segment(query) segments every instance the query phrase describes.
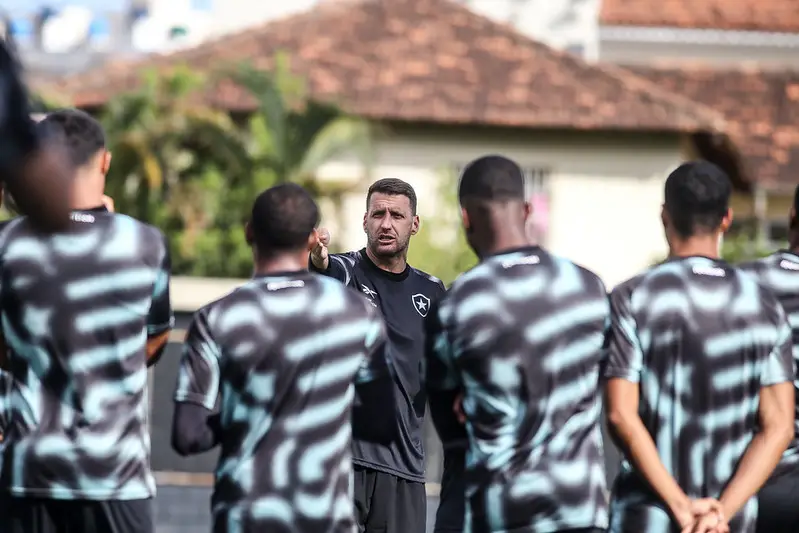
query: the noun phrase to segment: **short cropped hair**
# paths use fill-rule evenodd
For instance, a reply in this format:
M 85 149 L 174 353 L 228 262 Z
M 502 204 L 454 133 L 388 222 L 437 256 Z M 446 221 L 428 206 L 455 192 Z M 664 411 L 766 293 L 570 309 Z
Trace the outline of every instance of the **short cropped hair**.
M 85 166 L 95 155 L 106 147 L 106 140 L 104 131 L 100 123 L 89 114 L 77 109 L 63 109 L 49 113 L 35 125 L 42 137 L 62 144 L 66 149 L 72 163 L 77 167 Z
M 491 202 L 525 201 L 524 179 L 522 169 L 512 160 L 500 155 L 489 155 L 474 160 L 465 167 L 461 175 L 458 194 L 461 204 L 468 200 L 475 200 Z
M 712 232 L 718 229 L 729 208 L 732 187 L 730 179 L 721 168 L 710 162 L 701 160 L 682 164 L 669 175 L 665 184 L 665 210 L 669 215 L 675 231 L 680 237 L 687 238 L 698 234 Z
M 413 216 L 417 213 L 417 197 L 415 191 L 411 185 L 404 181 L 396 178 L 384 178 L 375 182 L 369 187 L 366 200 L 366 208 L 368 212 L 370 202 L 372 195 L 376 193 L 394 196 L 404 196 L 408 198 Z
M 298 249 L 306 246 L 309 236 L 319 223 L 320 216 L 317 204 L 308 192 L 302 186 L 292 183 L 283 183 L 270 188 L 261 193 L 255 200 L 252 210 L 250 222 L 253 234 L 254 243 L 261 251 L 285 251 Z

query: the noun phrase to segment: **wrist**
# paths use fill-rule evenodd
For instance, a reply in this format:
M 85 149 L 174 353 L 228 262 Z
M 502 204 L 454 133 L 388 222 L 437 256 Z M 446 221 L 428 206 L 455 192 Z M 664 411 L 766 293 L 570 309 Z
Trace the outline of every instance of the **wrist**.
M 327 265 L 328 259 L 320 257 L 314 253 L 310 253 L 310 259 L 312 264 L 316 269 L 323 270 L 327 270 Z
M 680 492 L 679 494 L 675 494 L 670 498 L 665 501 L 667 506 L 673 515 L 678 516 L 683 514 L 692 512 L 691 505 L 691 500 L 684 493 Z

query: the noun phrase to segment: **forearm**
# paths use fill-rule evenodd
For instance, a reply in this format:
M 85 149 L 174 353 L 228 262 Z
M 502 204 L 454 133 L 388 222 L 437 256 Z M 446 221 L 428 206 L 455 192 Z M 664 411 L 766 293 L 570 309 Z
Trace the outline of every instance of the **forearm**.
M 749 445 L 732 479 L 723 492 L 720 501 L 724 508 L 726 517 L 730 518 L 737 514 L 750 498 L 755 495 L 767 480 L 780 461 L 781 456 L 789 444 L 791 435 L 785 432 L 772 432 L 762 431 L 755 436 Z
M 635 467 L 670 510 L 673 512 L 690 505 L 690 500 L 663 464 L 659 456 L 657 448 L 651 436 L 637 414 L 629 414 L 624 416 L 613 417 L 610 421 L 609 428 L 615 436 L 614 441 L 618 444 Z
M 210 450 L 218 444 L 221 431 L 220 424 L 220 415 L 212 413 L 207 409 L 199 405 L 188 403 L 176 402 L 175 407 L 172 432 L 172 446 L 177 453 L 183 456 L 202 453 Z

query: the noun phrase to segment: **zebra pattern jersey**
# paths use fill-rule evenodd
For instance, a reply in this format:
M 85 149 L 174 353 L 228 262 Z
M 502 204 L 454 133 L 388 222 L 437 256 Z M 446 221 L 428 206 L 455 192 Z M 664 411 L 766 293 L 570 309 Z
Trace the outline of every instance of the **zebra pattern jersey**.
M 196 403 L 212 410 L 218 399 L 221 418 L 220 452 L 212 504 L 216 532 L 236 533 L 262 531 L 277 533 L 352 533 L 356 530 L 352 498 L 351 413 L 358 386 L 392 375 L 385 350 L 385 328 L 379 313 L 363 296 L 335 280 L 306 271 L 256 277 L 242 287 L 197 312 L 190 327 L 181 362 L 175 401 Z
M 558 258 L 536 246 L 493 255 L 457 279 L 431 315 L 428 327 L 426 383 L 431 395 L 448 390 L 462 390 L 469 445 L 466 462 L 466 532 L 486 532 L 542 533 L 581 528 L 605 528 L 608 524 L 606 483 L 600 421 L 601 405 L 598 382 L 610 312 L 605 287 L 596 275 L 564 259 Z
M 0 410 L 3 436 L 0 487 L 16 496 L 58 499 L 113 500 L 147 499 L 155 494 L 155 484 L 150 471 L 150 440 L 148 424 L 146 340 L 171 328 L 173 320 L 169 297 L 169 257 L 162 232 L 128 217 L 100 209 L 73 212 L 70 230 L 48 236 L 33 231 L 24 216 L 11 221 L 0 234 L 0 301 L 3 335 L 8 347 L 8 367 Z
M 662 463 L 689 498 L 720 497 L 756 431 L 759 394 L 762 387 L 794 381 L 790 328 L 778 300 L 750 276 L 720 260 L 694 256 L 670 260 L 618 286 L 611 294 L 612 321 L 606 377 L 623 379 L 640 385 L 639 415 L 656 445 Z M 675 526 L 665 506 L 628 461 L 624 460 L 614 487 L 611 504 L 611 533 L 670 533 Z M 730 517 L 730 530 L 739 533 L 755 532 L 757 501 L 753 497 L 735 517 Z
M 795 366 L 799 366 L 799 255 L 787 250 L 781 250 L 765 258 L 739 265 L 740 268 L 756 277 L 758 281 L 775 295 L 782 305 L 792 330 L 793 354 Z M 771 478 L 775 478 L 789 471 L 795 471 L 799 466 L 799 395 L 797 396 L 795 414 L 795 436 Z M 799 392 L 799 377 L 794 378 L 795 389 Z

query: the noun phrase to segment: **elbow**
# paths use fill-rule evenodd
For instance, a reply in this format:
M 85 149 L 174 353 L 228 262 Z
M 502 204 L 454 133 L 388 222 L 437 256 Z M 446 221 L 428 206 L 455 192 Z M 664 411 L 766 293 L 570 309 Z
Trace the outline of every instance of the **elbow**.
M 792 419 L 785 419 L 764 428 L 765 437 L 772 439 L 780 448 L 783 451 L 787 449 L 795 435 L 794 422 Z
M 195 454 L 193 443 L 180 431 L 173 431 L 171 438 L 171 445 L 173 450 L 180 456 L 184 457 Z
M 609 429 L 618 435 L 619 434 L 624 433 L 624 428 L 629 426 L 631 418 L 631 414 L 622 409 L 621 409 L 616 406 L 612 406 L 608 408 L 606 415 L 606 421 Z

